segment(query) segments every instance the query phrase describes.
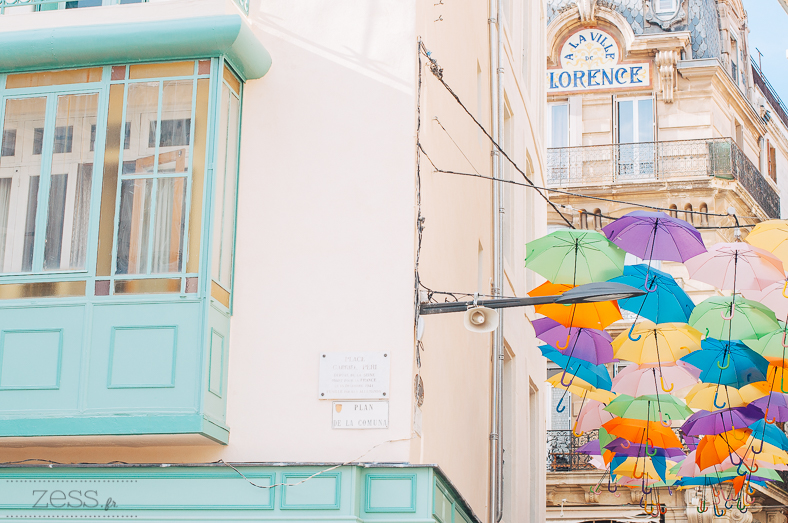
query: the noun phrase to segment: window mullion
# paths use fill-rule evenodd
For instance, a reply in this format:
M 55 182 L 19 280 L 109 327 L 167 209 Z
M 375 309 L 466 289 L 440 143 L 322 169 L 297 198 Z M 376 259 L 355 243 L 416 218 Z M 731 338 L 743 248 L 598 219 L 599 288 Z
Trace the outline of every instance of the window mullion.
M 54 147 L 54 139 L 57 116 L 57 94 L 48 94 L 47 99 L 47 105 L 44 126 L 41 167 L 39 181 L 35 227 L 35 237 L 33 253 L 32 272 L 42 272 L 46 239 L 46 229 L 48 210 L 49 191 L 51 183 L 52 158 Z
M 148 240 L 146 273 L 151 275 L 153 258 L 155 231 L 158 225 L 156 222 L 158 184 L 158 177 L 154 176 L 151 180 L 152 184 L 151 191 L 151 197 L 149 207 L 149 221 Z M 153 165 L 154 175 L 158 175 L 158 170 L 162 124 L 162 111 L 164 103 L 163 96 L 164 98 L 163 85 L 164 81 L 159 81 L 159 87 L 157 117 L 155 137 L 155 149 Z
M 118 236 L 121 217 L 120 206 L 122 187 L 122 180 L 123 164 L 125 160 L 125 142 L 126 138 L 125 127 L 128 116 L 127 114 L 128 106 L 128 98 L 131 84 L 127 82 L 124 87 L 123 106 L 120 130 L 120 136 L 117 178 L 117 182 L 116 195 L 114 205 L 115 212 L 113 228 L 113 243 L 110 275 L 117 275 L 117 257 L 119 236 Z

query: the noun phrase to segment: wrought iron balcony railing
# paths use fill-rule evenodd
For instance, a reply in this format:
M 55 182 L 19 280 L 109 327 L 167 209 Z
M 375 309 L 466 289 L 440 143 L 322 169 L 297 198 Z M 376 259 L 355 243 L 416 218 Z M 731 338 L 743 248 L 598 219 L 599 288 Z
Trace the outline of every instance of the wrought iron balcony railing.
M 780 218 L 780 198 L 774 187 L 762 176 L 757 168 L 730 138 L 654 142 L 547 149 L 547 185 L 564 188 L 715 177 L 737 180 L 769 217 Z
M 576 452 L 581 446 L 591 441 L 598 439 L 598 431 L 594 430 L 583 434 L 579 437 L 575 436 L 571 430 L 547 430 L 547 471 L 560 472 L 579 470 L 595 470 L 594 466 L 590 464 L 591 457 L 585 454 Z

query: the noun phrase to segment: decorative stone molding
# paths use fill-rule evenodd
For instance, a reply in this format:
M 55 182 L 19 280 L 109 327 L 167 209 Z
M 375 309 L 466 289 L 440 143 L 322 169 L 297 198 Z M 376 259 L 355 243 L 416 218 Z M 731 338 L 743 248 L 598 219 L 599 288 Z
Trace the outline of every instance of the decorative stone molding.
M 599 503 L 600 499 L 600 496 L 594 491 L 585 490 L 585 502 L 590 504 L 593 503 Z
M 595 16 L 596 0 L 577 0 L 576 4 L 579 14 L 581 23 L 586 24 L 591 24 L 595 23 Z
M 673 50 L 668 51 L 657 51 L 655 58 L 655 64 L 658 69 L 663 101 L 666 103 L 673 103 L 674 82 L 676 67 L 679 57 L 678 51 Z
M 630 497 L 632 504 L 639 504 L 643 495 L 640 489 L 636 488 L 632 488 L 634 489 L 630 489 Z
M 653 9 L 651 0 L 647 0 L 646 3 L 647 7 L 645 15 L 645 20 L 653 25 L 659 25 L 664 30 L 670 30 L 670 28 L 687 20 L 687 15 L 680 1 L 678 10 L 673 15 L 668 18 L 663 18 L 656 14 Z

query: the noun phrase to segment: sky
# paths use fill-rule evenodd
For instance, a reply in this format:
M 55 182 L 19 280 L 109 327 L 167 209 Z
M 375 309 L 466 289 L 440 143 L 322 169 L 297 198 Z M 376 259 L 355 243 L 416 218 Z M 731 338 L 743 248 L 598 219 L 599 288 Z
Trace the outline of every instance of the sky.
M 784 103 L 788 106 L 788 59 L 785 54 L 788 49 L 788 15 L 777 0 L 742 0 L 747 12 L 750 30 L 749 41 L 751 54 L 757 63 L 759 58 L 756 48 L 763 54 L 761 58 L 762 71 Z

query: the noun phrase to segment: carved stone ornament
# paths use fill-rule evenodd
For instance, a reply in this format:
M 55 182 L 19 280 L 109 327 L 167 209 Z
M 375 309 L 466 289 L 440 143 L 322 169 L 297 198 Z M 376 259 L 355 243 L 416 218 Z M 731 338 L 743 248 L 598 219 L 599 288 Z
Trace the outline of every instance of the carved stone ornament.
M 672 50 L 670 51 L 658 51 L 655 56 L 655 64 L 658 70 L 663 101 L 666 103 L 673 103 L 674 82 L 676 67 L 679 57 L 678 52 Z
M 581 22 L 585 24 L 588 23 L 595 23 L 595 16 L 596 0 L 577 0 L 576 3 L 578 9 Z
M 632 504 L 639 504 L 643 495 L 640 489 L 634 488 L 630 490 L 630 499 Z
M 683 2 L 679 1 L 678 9 L 671 15 L 657 15 L 654 10 L 652 4 L 653 4 L 652 0 L 646 0 L 646 8 L 645 20 L 653 25 L 659 25 L 664 30 L 670 30 L 670 28 L 686 20 L 687 16 L 682 4 Z
M 599 495 L 595 491 L 585 490 L 585 502 L 589 504 L 594 503 L 599 503 L 600 500 Z

